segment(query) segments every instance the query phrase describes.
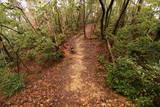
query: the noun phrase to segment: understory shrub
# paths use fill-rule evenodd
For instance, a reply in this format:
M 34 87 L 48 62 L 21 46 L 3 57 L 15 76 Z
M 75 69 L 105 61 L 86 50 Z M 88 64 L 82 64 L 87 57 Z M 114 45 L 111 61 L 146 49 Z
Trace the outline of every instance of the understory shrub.
M 62 51 L 58 49 L 58 47 L 61 43 L 65 37 L 65 35 L 57 35 L 56 41 L 53 42 L 51 37 L 49 37 L 45 35 L 37 35 L 30 31 L 27 31 L 22 34 L 17 34 L 17 33 L 13 35 L 6 35 L 9 41 L 8 43 L 5 39 L 2 46 L 1 42 L 0 45 L 0 93 L 1 91 L 3 95 L 9 97 L 13 95 L 15 93 L 20 90 L 24 87 L 24 79 L 22 74 L 18 73 L 11 73 L 11 71 L 15 71 L 18 69 L 14 69 L 14 66 L 17 66 L 17 57 L 20 65 L 21 62 L 19 61 L 24 61 L 30 59 L 28 60 L 37 61 L 56 60 L 62 56 L 63 54 L 63 52 Z M 4 44 L 5 48 L 6 46 L 6 51 L 3 47 Z
M 63 52 L 62 54 L 62 51 L 57 49 L 56 44 L 55 44 L 50 40 L 52 39 L 44 39 L 44 41 L 39 43 L 35 49 L 36 50 L 36 54 L 40 55 L 36 57 L 37 61 L 41 61 L 40 62 L 42 61 L 51 60 L 57 60 L 61 55 L 62 57 Z
M 106 35 L 111 44 L 111 49 L 114 56 L 114 60 L 115 62 L 114 64 L 106 61 L 104 56 L 101 56 L 97 57 L 98 61 L 104 65 L 104 68 L 108 71 L 106 74 L 106 82 L 108 86 L 109 86 L 117 92 L 123 95 L 128 97 L 131 100 L 135 101 L 137 106 L 142 107 L 151 106 L 160 107 L 160 102 L 159 104 L 160 98 L 160 38 L 159 34 L 160 28 L 159 20 L 155 19 L 151 20 L 148 20 L 149 18 L 147 14 L 151 11 L 146 11 L 146 14 L 143 13 L 144 17 L 137 15 L 134 20 L 135 20 L 134 24 L 127 24 L 124 26 L 119 28 L 116 34 L 117 35 L 111 35 L 109 34 L 113 32 L 109 30 L 108 29 Z
M 105 69 L 107 69 L 107 77 L 106 75 L 107 84 L 113 89 L 117 92 L 122 94 L 128 97 L 129 99 L 134 100 L 137 102 L 137 106 L 143 107 L 146 106 L 153 106 L 157 105 L 155 103 L 156 98 L 160 98 L 160 73 L 153 70 L 152 71 L 144 69 L 135 62 L 134 59 L 126 57 L 121 57 L 117 58 L 116 63 L 113 67 L 112 63 L 107 66 L 107 62 L 104 62 L 104 61 L 103 57 L 98 57 L 99 61 L 105 65 Z
M 131 41 L 132 42 L 128 43 L 127 47 L 128 51 L 128 55 L 133 57 L 136 58 L 137 62 L 141 65 L 145 66 L 145 64 L 149 64 L 154 65 L 154 64 L 159 62 L 160 58 L 160 41 L 154 41 L 148 36 L 143 36 L 145 37 L 136 38 L 138 39 Z
M 22 74 L 14 73 L 0 72 L 0 90 L 4 96 L 9 97 L 13 95 L 15 93 L 19 91 L 24 87 L 24 83 L 23 76 Z
M 106 59 L 105 61 L 105 56 L 104 55 L 102 56 L 97 56 L 97 60 L 102 64 L 103 64 L 104 68 L 107 70 L 108 65 L 109 67 L 109 63 L 107 63 Z
M 63 54 L 64 53 L 60 50 L 58 50 L 58 51 L 46 53 L 43 54 L 39 60 L 39 61 L 43 61 L 52 60 L 54 61 L 61 57 Z

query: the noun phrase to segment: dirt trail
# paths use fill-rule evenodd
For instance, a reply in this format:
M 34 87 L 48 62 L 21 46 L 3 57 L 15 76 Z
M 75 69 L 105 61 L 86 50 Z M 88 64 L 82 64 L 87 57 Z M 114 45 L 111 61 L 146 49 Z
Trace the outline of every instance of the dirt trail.
M 24 88 L 21 92 L 6 100 L 5 103 L 8 105 L 5 107 L 130 107 L 130 104 L 121 96 L 116 94 L 110 89 L 105 87 L 105 82 L 103 77 L 97 75 L 104 75 L 104 71 L 100 69 L 97 60 L 96 62 L 96 57 L 100 52 L 101 54 L 101 46 L 99 46 L 99 40 L 85 40 L 81 34 L 80 36 L 76 36 L 72 38 L 73 46 L 75 53 L 66 54 L 65 58 L 58 64 L 51 67 L 46 71 L 42 72 L 42 73 L 38 80 L 31 83 Z M 87 27 L 87 31 L 89 32 L 91 27 Z
M 76 42 L 75 47 L 76 54 L 72 56 L 74 61 L 74 64 L 69 67 L 71 70 L 69 71 L 72 71 L 70 75 L 71 79 L 71 83 L 65 87 L 66 91 L 70 93 L 71 92 L 76 92 L 75 96 L 76 96 L 79 101 L 77 102 L 83 102 L 84 105 L 88 103 L 88 102 L 94 98 L 98 98 L 97 99 L 103 96 L 105 93 L 102 91 L 97 87 L 96 86 L 93 81 L 90 81 L 88 77 L 85 76 L 85 74 L 91 72 L 87 69 L 87 65 L 85 64 L 83 58 L 84 60 L 85 54 L 86 54 L 84 50 L 85 50 L 83 46 L 82 47 L 83 43 L 84 45 L 83 38 L 82 36 L 77 39 L 76 38 L 75 44 Z M 93 62 L 92 62 L 90 63 L 95 63 Z M 83 77 L 81 76 L 84 75 Z M 87 79 L 89 80 L 86 80 Z
M 76 43 L 74 52 L 75 51 L 78 53 L 74 55 L 73 56 L 74 62 L 75 63 L 68 68 L 72 70 L 70 71 L 73 71 L 71 75 L 70 74 L 72 81 L 70 84 L 71 85 L 66 86 L 66 90 L 68 91 L 72 91 L 81 90 L 84 84 L 82 83 L 81 72 L 82 71 L 86 69 L 86 68 L 83 64 L 82 60 L 83 56 L 83 51 L 82 53 L 83 49 L 79 46 L 82 44 L 78 41 L 80 40 L 78 39 L 75 41 Z

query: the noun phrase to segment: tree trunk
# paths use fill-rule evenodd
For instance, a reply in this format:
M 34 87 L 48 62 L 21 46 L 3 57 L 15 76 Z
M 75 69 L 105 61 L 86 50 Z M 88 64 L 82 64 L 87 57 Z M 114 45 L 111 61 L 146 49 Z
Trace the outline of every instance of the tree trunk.
M 124 3 L 123 7 L 122 8 L 121 12 L 118 19 L 116 23 L 113 31 L 112 34 L 116 35 L 119 25 L 120 22 L 122 18 L 125 13 L 130 0 L 125 0 Z
M 59 29 L 60 33 L 63 33 L 63 31 L 60 19 L 60 13 L 57 6 L 57 0 L 55 1 L 55 5 L 54 8 L 57 14 L 58 20 Z
M 104 4 L 102 0 L 99 0 L 101 7 L 102 11 L 101 24 L 101 37 L 103 41 L 105 38 L 104 30 L 104 26 L 105 12 L 105 8 Z
M 139 13 L 141 10 L 143 2 L 143 0 L 139 0 L 138 3 L 137 13 Z
M 133 12 L 133 18 L 131 24 L 135 24 L 136 23 L 135 19 L 135 15 L 138 15 L 141 10 L 143 2 L 145 2 L 143 0 L 139 0 L 138 3 L 138 7 L 136 7 L 136 10 L 137 11 Z
M 106 12 L 106 18 L 105 16 L 106 20 L 105 18 L 105 24 L 104 29 L 105 31 L 108 26 L 111 12 L 112 12 L 112 8 L 115 0 L 111 0 L 111 1 L 108 8 Z
M 83 25 L 84 34 L 84 38 L 87 38 L 86 33 L 86 18 L 85 11 L 86 13 L 85 4 L 85 0 L 83 0 L 83 11 L 84 9 L 83 14 L 83 21 L 84 27 Z
M 53 26 L 52 21 L 51 21 L 49 16 L 47 12 L 44 13 L 46 14 L 44 14 L 47 20 L 48 32 L 48 36 L 53 36 L 53 27 L 52 29 Z

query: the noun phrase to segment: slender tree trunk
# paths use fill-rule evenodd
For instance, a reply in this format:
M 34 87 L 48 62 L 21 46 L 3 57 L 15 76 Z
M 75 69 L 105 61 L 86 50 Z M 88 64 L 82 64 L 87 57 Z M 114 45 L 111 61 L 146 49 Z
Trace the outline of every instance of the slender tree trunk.
M 58 19 L 59 29 L 62 34 L 63 32 L 62 27 L 60 19 L 60 14 L 58 10 L 57 9 Z
M 139 13 L 141 11 L 142 5 L 144 0 L 139 0 L 138 3 L 137 13 Z
M 86 16 L 85 20 L 87 21 L 88 20 L 90 15 L 91 15 L 92 11 L 92 10 L 91 8 Z
M 126 11 L 125 11 L 121 18 L 121 19 L 119 23 L 119 28 L 121 28 L 125 26 L 126 15 Z
M 104 30 L 105 28 L 105 31 L 108 26 L 111 12 L 112 12 L 112 8 L 115 0 L 111 0 L 111 1 L 108 8 L 106 12 L 106 17 L 105 15 L 106 20 L 105 18 L 105 23 Z
M 83 0 L 83 11 L 84 9 L 83 14 L 83 20 L 84 28 L 83 26 L 84 34 L 84 38 L 87 38 L 86 33 L 86 14 L 85 16 L 86 11 L 85 4 L 85 0 Z
M 78 1 L 80 2 L 78 9 L 79 9 L 78 11 L 79 15 L 78 13 L 77 23 L 78 27 L 83 27 L 83 0 Z
M 78 13 L 77 24 L 77 28 L 81 27 L 80 26 L 80 20 L 79 22 L 81 15 L 80 9 Z
M 45 14 L 44 14 L 47 20 L 48 30 L 48 36 L 53 36 L 53 27 L 52 29 L 53 26 L 52 21 L 51 21 L 49 16 L 48 15 L 46 11 Z
M 122 18 L 125 13 L 130 0 L 125 0 L 124 3 L 123 7 L 122 8 L 121 12 L 117 21 L 114 28 L 113 32 L 114 36 L 117 32 L 117 30 L 119 26 L 119 24 Z
M 136 7 L 136 11 L 134 12 L 133 13 L 133 18 L 131 24 L 135 24 L 135 15 L 138 15 L 140 13 L 142 6 L 142 5 L 144 1 L 145 0 L 138 0 L 138 7 Z
M 105 8 L 104 4 L 102 0 L 99 0 L 101 7 L 102 11 L 101 24 L 101 37 L 103 41 L 105 38 L 104 30 L 104 26 L 105 12 Z
M 111 14 L 112 12 L 112 8 L 109 13 L 108 17 L 105 23 L 106 23 L 105 27 L 106 25 L 106 29 L 109 25 Z
M 57 6 L 57 0 L 55 1 L 55 5 L 54 8 L 56 12 L 58 17 L 58 21 L 59 29 L 60 33 L 63 33 L 63 31 L 60 19 L 60 13 Z

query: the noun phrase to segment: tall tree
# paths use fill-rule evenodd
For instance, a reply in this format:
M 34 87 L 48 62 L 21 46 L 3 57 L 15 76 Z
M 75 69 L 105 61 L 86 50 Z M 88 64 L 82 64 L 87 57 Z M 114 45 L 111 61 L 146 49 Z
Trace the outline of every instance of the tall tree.
M 101 0 L 99 0 L 100 4 L 101 4 L 102 12 L 101 25 L 101 31 L 102 39 L 105 39 L 106 29 L 108 26 L 110 18 L 110 16 L 112 12 L 112 8 L 115 0 L 111 0 L 111 1 L 108 7 L 105 7 L 105 5 L 103 1 Z M 107 8 L 107 9 L 106 10 L 106 8 Z
M 103 0 L 99 0 L 101 7 L 102 11 L 101 24 L 101 38 L 104 39 L 105 37 L 104 30 L 104 26 L 105 12 L 106 11 L 105 6 Z
M 122 9 L 119 16 L 114 28 L 112 33 L 115 35 L 117 32 L 119 25 L 120 22 L 123 17 L 123 15 L 124 15 L 126 11 L 130 0 L 124 0 L 123 4 Z
M 115 0 L 111 0 L 111 1 L 107 9 L 105 19 L 106 17 L 105 22 L 105 28 L 104 28 L 106 31 L 106 27 L 107 28 L 109 23 L 110 17 L 112 10 L 113 5 Z
M 138 4 L 137 13 L 139 13 L 141 11 L 142 5 L 144 1 L 145 0 L 138 0 Z
M 86 8 L 85 1 L 86 0 L 83 0 L 83 25 L 84 35 L 85 39 L 87 37 L 86 34 L 86 10 L 85 6 Z

